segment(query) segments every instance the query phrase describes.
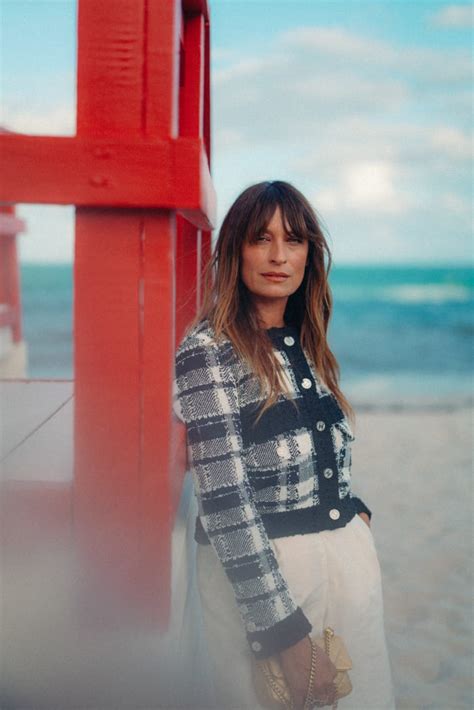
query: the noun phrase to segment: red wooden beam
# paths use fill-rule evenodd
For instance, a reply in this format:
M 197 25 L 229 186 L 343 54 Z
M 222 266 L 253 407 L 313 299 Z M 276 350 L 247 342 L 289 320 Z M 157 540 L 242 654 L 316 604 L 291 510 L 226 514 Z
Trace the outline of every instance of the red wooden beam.
M 141 0 L 81 0 L 78 4 L 77 121 L 77 134 L 90 138 L 105 136 L 109 138 L 125 136 L 129 139 L 141 133 L 143 121 L 145 80 L 144 57 L 146 42 L 146 3 Z
M 209 165 L 211 165 L 211 117 L 210 76 L 210 26 L 209 22 L 205 22 L 205 31 L 204 68 L 204 139 L 207 151 Z
M 16 234 L 25 230 L 25 222 L 15 217 L 15 209 L 13 205 L 0 205 L 0 303 L 3 309 L 0 315 L 0 326 L 11 326 L 12 338 L 13 342 L 18 343 L 22 341 L 21 300 L 21 289 Z
M 17 320 L 18 312 L 16 308 L 12 308 L 11 306 L 0 303 L 0 327 L 4 327 L 11 326 L 15 325 Z
M 15 216 L 13 212 L 3 213 L 5 212 L 0 211 L 0 237 L 6 235 L 15 235 L 22 232 L 26 232 L 26 226 L 25 221 Z M 3 208 L 4 210 L 9 209 L 4 206 Z M 2 210 L 1 206 L 0 210 Z
M 180 35 L 183 22 L 180 0 L 81 0 L 79 13 L 77 138 L 42 145 L 40 156 L 21 145 L 17 158 L 27 164 L 13 170 L 14 191 L 39 202 L 35 183 L 42 181 L 45 202 L 58 202 L 76 204 L 75 281 L 75 439 L 74 522 L 89 590 L 84 599 L 116 624 L 131 619 L 166 626 L 170 611 L 171 533 L 183 475 L 183 431 L 172 418 L 171 390 L 177 327 L 184 325 L 176 318 L 177 288 L 195 284 L 197 267 L 188 262 L 190 285 L 177 278 L 176 260 L 178 236 L 176 211 L 186 216 L 195 226 L 188 225 L 187 236 L 214 223 L 215 197 L 209 170 L 209 152 L 201 131 L 179 136 Z M 203 71 L 202 49 L 197 46 L 195 60 Z M 26 168 L 30 171 L 26 190 L 21 176 Z M 96 589 L 100 590 L 104 604 L 97 603 Z M 192 3 L 194 10 L 208 5 Z
M 178 133 L 180 54 L 180 36 L 183 20 L 182 16 L 181 3 L 167 0 L 166 2 L 146 2 L 146 23 L 147 31 L 144 60 L 144 72 L 145 82 L 144 91 L 145 101 L 143 105 L 143 132 L 146 137 L 176 137 Z
M 185 81 L 180 96 L 180 135 L 201 138 L 203 134 L 204 104 L 204 66 L 205 62 L 204 51 L 205 30 L 204 25 L 204 19 L 202 15 L 194 15 L 185 18 L 184 33 L 184 65 L 183 69 Z
M 208 0 L 183 0 L 183 12 L 191 14 L 191 13 L 202 14 L 208 23 L 209 20 L 209 9 Z
M 98 616 L 119 625 L 136 616 L 148 627 L 156 623 L 166 627 L 170 609 L 171 534 L 184 471 L 184 429 L 172 418 L 171 390 L 175 344 L 198 301 L 202 257 L 208 253 L 216 200 L 210 174 L 209 11 L 207 0 L 80 0 L 78 7 L 78 72 L 77 137 L 70 138 L 0 135 L 2 165 L 0 201 L 76 205 L 74 324 L 75 419 L 74 430 L 73 533 L 81 564 L 81 590 L 86 610 L 84 622 Z M 186 294 L 196 283 L 196 296 L 187 308 Z M 184 73 L 180 72 L 180 35 L 183 43 Z
M 140 468 L 140 519 L 141 589 L 144 596 L 140 607 L 148 611 L 148 622 L 158 621 L 162 611 L 171 607 L 171 536 L 175 511 L 175 490 L 181 490 L 183 470 L 177 468 L 173 447 L 174 431 L 172 416 L 172 403 L 171 374 L 173 370 L 175 348 L 176 260 L 176 216 L 165 210 L 146 215 L 143 225 L 142 254 L 143 303 L 140 352 L 141 366 L 141 408 L 142 444 Z M 159 605 L 156 599 L 159 592 Z
M 166 208 L 185 210 L 187 217 L 198 227 L 209 229 L 215 222 L 216 198 L 209 171 L 207 154 L 202 140 L 198 138 L 182 138 L 163 140 L 128 142 L 114 140 L 60 137 L 8 135 L 0 135 L 0 150 L 3 160 L 0 188 L 0 201 L 12 202 L 132 207 Z
M 137 610 L 136 597 L 140 572 L 141 429 L 143 425 L 142 398 L 141 326 L 139 312 L 139 284 L 142 277 L 142 251 L 143 216 L 141 210 L 78 208 L 76 212 L 74 323 L 75 340 L 74 357 L 75 386 L 74 437 L 74 528 L 82 565 L 84 624 L 96 624 L 95 608 L 105 623 L 117 624 L 120 617 L 125 623 Z M 101 590 L 100 602 L 96 590 Z M 165 616 L 167 606 L 165 601 L 163 608 Z

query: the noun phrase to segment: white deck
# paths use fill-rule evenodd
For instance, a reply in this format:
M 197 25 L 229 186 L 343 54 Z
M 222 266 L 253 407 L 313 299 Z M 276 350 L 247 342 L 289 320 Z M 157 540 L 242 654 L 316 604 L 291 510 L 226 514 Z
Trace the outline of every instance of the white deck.
M 0 383 L 0 457 L 2 461 L 2 480 L 42 481 L 49 482 L 67 482 L 73 480 L 73 413 L 74 381 L 30 380 L 12 380 L 2 379 Z

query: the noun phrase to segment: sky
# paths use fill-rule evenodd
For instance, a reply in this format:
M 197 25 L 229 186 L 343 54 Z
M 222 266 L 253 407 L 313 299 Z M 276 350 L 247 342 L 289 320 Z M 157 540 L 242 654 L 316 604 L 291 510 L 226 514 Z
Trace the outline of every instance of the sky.
M 471 3 L 402 0 L 211 0 L 212 174 L 218 197 L 217 229 L 231 203 L 246 186 L 264 179 L 289 180 L 310 199 L 325 229 L 335 264 L 385 263 L 472 264 L 472 66 L 473 12 Z M 0 125 L 29 134 L 74 135 L 75 128 L 76 3 L 70 0 L 0 0 L 1 61 L 0 84 L 2 109 Z M 68 262 L 73 258 L 73 209 L 69 207 L 20 205 L 17 212 L 27 221 L 28 232 L 18 238 L 21 262 Z

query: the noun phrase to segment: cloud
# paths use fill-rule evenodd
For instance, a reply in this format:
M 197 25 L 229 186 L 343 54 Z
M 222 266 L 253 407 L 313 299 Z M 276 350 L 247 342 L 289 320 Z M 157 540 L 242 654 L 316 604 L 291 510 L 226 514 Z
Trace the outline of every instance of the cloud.
M 401 122 L 411 113 L 425 113 L 428 127 L 438 114 L 449 120 L 470 122 L 472 103 L 471 85 L 472 63 L 468 52 L 456 50 L 437 50 L 415 47 L 401 47 L 337 28 L 305 27 L 284 32 L 277 36 L 271 49 L 258 56 L 246 56 L 215 72 L 213 77 L 214 127 L 218 129 L 221 125 L 241 133 L 245 140 L 266 142 L 288 138 L 288 132 L 311 141 L 320 142 L 317 137 L 326 131 L 327 124 L 357 120 L 364 117 L 369 121 L 388 126 Z
M 470 219 L 472 222 L 473 212 L 472 201 L 468 199 L 462 198 L 459 194 L 451 192 L 447 192 L 440 195 L 437 202 L 437 207 L 449 213 L 453 216 L 457 217 Z
M 363 68 L 368 76 L 377 75 L 384 70 L 413 79 L 421 78 L 426 81 L 431 77 L 438 85 L 443 81 L 470 81 L 472 74 L 472 63 L 470 53 L 454 49 L 445 50 L 426 47 L 408 46 L 398 47 L 397 45 L 368 36 L 356 34 L 341 28 L 303 27 L 289 30 L 279 35 L 277 45 L 287 52 L 301 54 L 305 61 L 317 60 L 329 65 L 333 69 L 341 69 L 346 72 L 349 65 L 359 70 Z
M 430 23 L 435 26 L 444 29 L 468 29 L 474 27 L 474 12 L 471 4 L 467 5 L 453 4 L 441 8 L 431 16 Z
M 339 178 L 336 186 L 321 189 L 314 197 L 316 203 L 323 212 L 333 212 L 341 210 L 360 211 L 381 214 L 400 214 L 407 210 L 410 203 L 409 197 L 403 194 L 396 186 L 396 166 L 387 161 L 364 161 L 346 165 L 341 169 Z
M 58 104 L 54 106 L 46 108 L 37 106 L 27 109 L 23 107 L 19 108 L 7 103 L 4 107 L 2 114 L 0 116 L 0 125 L 12 131 L 32 135 L 49 135 L 68 136 L 75 135 L 76 131 L 75 123 L 76 119 L 75 112 L 69 104 Z
M 367 112 L 372 105 L 373 99 L 377 96 L 377 110 L 382 109 L 386 110 L 400 108 L 410 97 L 410 91 L 403 83 L 396 79 L 386 79 L 382 81 L 374 77 L 366 77 L 347 69 L 343 72 L 331 72 L 331 81 L 323 82 L 319 76 L 314 77 L 308 76 L 296 79 L 293 85 L 293 92 L 302 101 L 314 101 L 327 107 L 346 105 L 354 112 L 358 111 L 362 113 Z
M 428 142 L 437 153 L 444 155 L 451 161 L 471 162 L 473 145 L 472 136 L 469 136 L 464 132 L 452 126 L 439 126 L 430 130 L 427 137 Z
M 447 165 L 468 167 L 471 163 L 472 145 L 472 136 L 465 131 L 448 124 L 440 124 L 429 127 L 415 124 L 405 121 L 394 124 L 388 124 L 367 116 L 351 117 L 339 116 L 321 130 L 318 143 L 293 158 L 291 164 L 294 169 L 306 173 L 317 164 L 341 164 L 366 160 L 376 161 L 381 159 L 416 169 L 420 168 L 435 171 L 444 171 Z
M 396 52 L 392 46 L 385 42 L 355 34 L 343 28 L 319 27 L 304 27 L 287 30 L 280 35 L 279 40 L 280 46 L 290 49 L 296 47 L 312 54 L 317 53 L 321 54 L 333 61 L 344 62 L 348 59 L 366 62 L 371 62 L 375 57 L 384 62 L 393 62 L 396 58 Z
M 424 258 L 433 244 L 435 258 L 466 258 L 472 219 L 467 205 L 471 179 L 471 155 L 472 69 L 469 51 L 408 46 L 374 38 L 340 27 L 301 27 L 280 33 L 262 52 L 231 59 L 213 77 L 213 128 L 217 146 L 213 163 L 230 184 L 218 194 L 221 208 L 222 192 L 229 204 L 244 185 L 273 176 L 291 181 L 309 195 L 321 216 L 329 215 L 330 232 L 336 236 L 335 247 L 346 260 Z
M 217 128 L 213 134 L 213 149 L 218 151 L 225 150 L 245 149 L 245 141 L 242 133 L 235 129 L 229 129 L 224 126 Z

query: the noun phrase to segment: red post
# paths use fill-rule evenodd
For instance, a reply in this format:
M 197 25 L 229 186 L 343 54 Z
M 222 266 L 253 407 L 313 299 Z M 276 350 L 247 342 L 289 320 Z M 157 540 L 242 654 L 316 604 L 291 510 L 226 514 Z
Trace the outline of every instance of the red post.
M 200 298 L 200 282 L 203 260 L 209 254 L 210 234 L 215 214 L 215 195 L 210 175 L 209 18 L 207 0 L 79 0 L 78 18 L 77 136 L 70 138 L 0 135 L 0 147 L 4 159 L 0 200 L 77 205 L 74 275 L 74 367 L 75 383 L 73 517 L 75 538 L 83 565 L 82 587 L 88 591 L 85 608 L 98 610 L 100 616 L 122 625 L 128 617 L 164 627 L 169 619 L 171 572 L 171 534 L 183 476 L 182 433 L 172 416 L 171 391 L 175 347 Z
M 19 343 L 22 339 L 21 304 L 21 297 L 20 278 L 16 238 L 19 233 L 25 231 L 25 222 L 15 216 L 15 208 L 11 205 L 0 205 L 0 328 L 7 327 L 11 328 L 12 343 Z

